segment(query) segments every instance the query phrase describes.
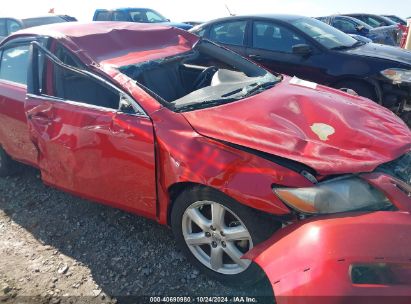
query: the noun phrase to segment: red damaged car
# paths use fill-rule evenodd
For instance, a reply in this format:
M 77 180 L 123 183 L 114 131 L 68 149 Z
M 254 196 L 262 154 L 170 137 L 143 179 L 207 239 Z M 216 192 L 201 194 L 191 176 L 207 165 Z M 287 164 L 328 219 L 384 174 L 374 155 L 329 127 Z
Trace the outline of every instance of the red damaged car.
M 39 168 L 43 181 L 51 186 L 153 219 L 172 228 L 178 243 L 194 264 L 208 274 L 227 283 L 240 285 L 256 282 L 266 274 L 272 284 L 277 300 L 287 302 L 294 296 L 328 296 L 386 295 L 411 296 L 411 132 L 392 112 L 367 99 L 298 79 L 271 73 L 236 54 L 187 32 L 175 28 L 127 23 L 93 23 L 87 24 L 62 24 L 28 29 L 14 34 L 1 43 L 0 82 L 0 174 L 10 174 L 16 161 Z

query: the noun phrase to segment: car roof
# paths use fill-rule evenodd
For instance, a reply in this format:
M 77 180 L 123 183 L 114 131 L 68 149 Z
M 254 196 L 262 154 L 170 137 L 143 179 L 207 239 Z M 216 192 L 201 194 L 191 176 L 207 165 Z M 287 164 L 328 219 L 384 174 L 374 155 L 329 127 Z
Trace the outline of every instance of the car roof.
M 120 8 L 104 9 L 96 9 L 96 12 L 105 11 L 122 11 L 137 10 L 135 9 L 142 10 L 152 10 L 154 9 L 143 7 L 124 7 Z
M 174 55 L 191 50 L 199 39 L 196 35 L 187 32 L 177 28 L 155 24 L 146 24 L 126 22 L 89 22 L 85 23 L 75 22 L 62 23 L 47 25 L 21 30 L 3 40 L 0 46 L 16 38 L 32 37 L 33 36 L 50 37 L 57 40 L 70 50 L 78 55 L 79 59 L 86 65 L 115 66 L 122 66 L 130 64 L 135 64 L 146 61 L 158 59 Z
M 252 15 L 242 15 L 225 17 L 212 20 L 205 23 L 203 25 L 213 24 L 214 23 L 228 21 L 232 20 L 253 19 L 258 19 L 277 20 L 286 22 L 290 22 L 303 18 L 310 18 L 308 17 L 298 15 L 276 14 L 254 14 Z
M 60 15 L 54 15 L 50 14 L 52 15 L 44 15 L 36 16 L 28 15 L 30 16 L 25 15 L 19 16 L 0 16 L 0 19 L 13 19 L 21 21 L 35 19 L 41 19 L 39 18 L 45 19 L 62 18 Z
M 372 29 L 372 27 L 364 22 L 354 17 L 345 15 L 329 15 L 331 16 L 319 17 L 320 18 L 345 18 L 352 21 L 369 29 Z

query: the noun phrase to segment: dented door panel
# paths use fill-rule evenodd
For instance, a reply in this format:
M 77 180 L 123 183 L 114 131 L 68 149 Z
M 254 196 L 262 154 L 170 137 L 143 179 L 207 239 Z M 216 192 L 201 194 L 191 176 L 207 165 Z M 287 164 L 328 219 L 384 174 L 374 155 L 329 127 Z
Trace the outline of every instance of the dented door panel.
M 0 81 L 1 96 L 0 97 L 0 126 L 7 126 L 7 128 L 4 127 L 0 128 L 0 145 L 15 159 L 33 166 L 37 166 L 37 151 L 30 139 L 27 123 L 26 116 L 24 112 L 24 101 L 26 97 L 26 87 L 23 85 L 4 81 Z
M 44 182 L 67 191 L 95 200 L 103 202 L 154 218 L 156 212 L 155 198 L 154 143 L 152 125 L 149 119 L 142 117 L 130 116 L 123 114 L 117 114 L 116 111 L 68 102 L 58 101 L 49 102 L 31 98 L 26 104 L 26 108 L 31 134 L 39 152 L 39 164 Z M 48 121 L 43 117 L 48 115 Z

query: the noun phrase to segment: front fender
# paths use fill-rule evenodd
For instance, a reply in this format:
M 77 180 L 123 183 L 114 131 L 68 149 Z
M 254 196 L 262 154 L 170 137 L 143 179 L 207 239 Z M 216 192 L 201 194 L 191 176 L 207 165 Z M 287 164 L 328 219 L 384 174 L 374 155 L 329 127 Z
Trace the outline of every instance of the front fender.
M 311 182 L 298 173 L 257 156 L 237 149 L 200 135 L 194 131 L 182 115 L 163 109 L 152 114 L 156 138 L 157 170 L 157 179 L 159 203 L 159 222 L 166 224 L 170 201 L 169 190 L 171 186 L 180 183 L 195 183 L 219 190 L 242 204 L 261 211 L 277 215 L 289 214 L 290 210 L 272 193 L 272 185 L 277 184 L 285 186 L 312 186 Z

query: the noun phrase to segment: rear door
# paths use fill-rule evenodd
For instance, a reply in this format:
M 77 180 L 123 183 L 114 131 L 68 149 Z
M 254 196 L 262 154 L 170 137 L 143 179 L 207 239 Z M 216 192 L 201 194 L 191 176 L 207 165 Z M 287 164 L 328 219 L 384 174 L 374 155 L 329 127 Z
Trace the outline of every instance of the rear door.
M 24 107 L 27 89 L 27 70 L 29 63 L 29 41 L 16 40 L 2 47 L 0 51 L 0 144 L 9 155 L 18 160 L 35 166 L 37 162 L 37 151 L 30 139 Z
M 76 57 L 63 48 L 57 48 L 55 53 L 62 61 L 52 60 L 36 47 L 31 58 L 38 58 L 31 69 L 29 91 L 25 105 L 25 109 L 32 138 L 39 151 L 39 165 L 43 179 L 46 183 L 82 196 L 154 218 L 156 214 L 156 200 L 154 138 L 152 122 L 140 107 L 130 97 L 103 80 L 91 77 L 86 73 L 70 68 L 77 65 Z

